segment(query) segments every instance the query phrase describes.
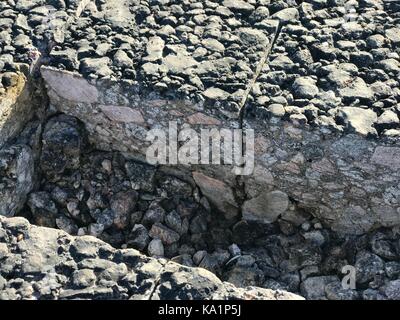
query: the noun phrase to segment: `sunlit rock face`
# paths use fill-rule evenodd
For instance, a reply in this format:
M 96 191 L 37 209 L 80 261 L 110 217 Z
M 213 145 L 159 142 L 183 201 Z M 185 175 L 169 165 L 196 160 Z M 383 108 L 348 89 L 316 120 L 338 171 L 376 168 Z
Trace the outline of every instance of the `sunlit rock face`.
M 300 292 L 309 299 L 365 299 L 394 298 L 397 291 L 399 244 L 396 231 L 400 224 L 400 119 L 399 6 L 393 1 L 360 1 L 339 5 L 337 1 L 196 1 L 77 0 L 71 1 L 1 1 L 0 46 L 0 216 L 24 215 L 37 225 L 61 229 L 72 235 L 93 235 L 117 247 L 135 248 L 157 258 L 163 256 L 185 265 L 205 268 L 238 286 L 254 285 Z M 248 175 L 237 175 L 233 164 L 213 165 L 154 165 L 145 160 L 149 145 L 148 134 L 153 128 L 169 133 L 172 123 L 180 129 L 254 130 L 254 170 Z M 343 293 L 336 276 L 345 264 L 356 264 L 361 276 L 357 281 L 364 289 Z M 109 294 L 106 289 L 83 289 L 94 286 L 98 276 L 83 268 L 73 276 L 75 285 L 84 291 L 81 296 Z M 385 274 L 382 281 L 365 290 L 365 284 L 378 272 Z

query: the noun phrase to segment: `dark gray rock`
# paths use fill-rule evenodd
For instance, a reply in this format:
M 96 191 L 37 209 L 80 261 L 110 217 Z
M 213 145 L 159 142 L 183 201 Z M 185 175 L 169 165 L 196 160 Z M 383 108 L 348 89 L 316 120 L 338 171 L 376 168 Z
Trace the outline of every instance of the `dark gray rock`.
M 348 289 L 344 289 L 340 281 L 337 282 L 333 282 L 326 285 L 325 288 L 326 297 L 330 300 L 356 300 L 360 299 L 360 295 L 356 290 Z
M 42 141 L 43 144 L 40 162 L 41 168 L 48 177 L 53 177 L 64 172 L 67 169 L 77 169 L 80 163 L 80 154 L 84 144 L 79 125 L 76 119 L 65 115 L 61 115 L 51 119 L 47 124 L 44 130 Z
M 113 212 L 114 222 L 114 226 L 119 229 L 125 229 L 129 225 L 130 221 L 130 215 L 135 208 L 137 202 L 138 196 L 137 192 L 132 190 L 127 192 L 121 192 L 115 195 L 111 200 L 111 209 Z
M 51 227 L 56 227 L 56 220 L 58 217 L 58 210 L 55 204 L 51 199 L 50 193 L 42 192 L 36 192 L 29 195 L 28 204 L 32 212 L 33 217 L 35 224 L 40 226 Z
M 158 202 L 152 202 L 149 207 L 147 211 L 145 213 L 142 221 L 144 225 L 149 225 L 149 226 L 157 222 L 163 222 L 165 217 L 165 210 L 160 206 Z
M 308 299 L 312 300 L 319 299 L 326 299 L 326 296 L 325 289 L 328 284 L 338 282 L 338 278 L 335 276 L 320 276 L 318 277 L 311 277 L 302 282 L 300 286 L 301 293 Z
M 139 224 L 138 224 L 133 227 L 133 228 L 129 236 L 128 245 L 129 246 L 139 250 L 144 250 L 147 246 L 150 241 L 150 239 L 148 231 L 143 225 Z
M 376 233 L 372 238 L 370 244 L 371 242 L 371 248 L 373 252 L 374 253 L 379 256 L 385 259 L 394 260 L 398 257 L 394 246 L 391 242 L 390 240 L 386 239 L 385 235 L 384 234 Z
M 385 265 L 385 271 L 387 276 L 391 279 L 396 279 L 396 277 L 400 276 L 400 262 L 392 261 L 391 262 L 387 262 Z
M 143 164 L 138 162 L 129 161 L 125 163 L 125 168 L 130 179 L 132 183 L 135 187 L 135 189 L 140 189 L 149 192 L 153 191 L 155 182 L 155 178 L 156 168 L 147 164 Z
M 357 282 L 363 284 L 373 280 L 375 275 L 384 272 L 384 268 L 385 264 L 383 260 L 376 255 L 366 251 L 362 251 L 357 254 L 356 262 L 355 266 L 356 270 L 356 276 Z
M 385 295 L 391 300 L 400 300 L 400 280 L 393 280 L 395 281 L 390 281 L 386 286 L 385 291 Z

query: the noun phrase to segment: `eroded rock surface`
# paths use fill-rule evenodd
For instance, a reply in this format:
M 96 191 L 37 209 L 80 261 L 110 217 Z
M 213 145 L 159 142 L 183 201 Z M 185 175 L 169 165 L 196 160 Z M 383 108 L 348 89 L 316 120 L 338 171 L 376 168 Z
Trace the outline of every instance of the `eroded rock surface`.
M 200 266 L 239 286 L 253 285 L 299 292 L 310 299 L 397 299 L 399 290 L 399 238 L 397 229 L 400 225 L 399 172 L 400 111 L 399 4 L 395 1 L 190 1 L 84 0 L 62 1 L 40 0 L 5 0 L 0 3 L 0 214 L 8 216 L 20 214 L 40 225 L 59 228 L 73 235 L 92 235 L 121 248 L 135 248 L 158 258 L 163 256 L 187 266 Z M 255 169 L 250 176 L 237 177 L 231 165 L 159 167 L 147 164 L 143 159 L 149 144 L 145 137 L 152 128 L 168 130 L 171 122 L 176 122 L 178 128 L 255 129 Z M 41 292 L 41 286 L 7 277 L 0 284 L 7 283 L 5 298 L 53 297 L 64 298 L 129 298 L 136 285 L 135 274 L 125 282 L 122 290 L 107 286 L 130 270 L 129 266 L 101 261 L 101 269 L 84 265 L 59 274 L 51 272 L 39 280 L 58 284 Z M 199 290 L 183 292 L 166 289 L 184 284 L 185 274 L 168 282 L 153 296 L 195 298 L 217 290 L 213 281 L 199 280 Z M 340 283 L 341 267 L 354 264 L 358 273 L 356 290 L 344 290 Z M 91 245 L 86 250 L 72 246 L 72 260 L 97 258 L 97 251 Z M 27 257 L 29 263 L 21 274 L 38 274 L 43 259 L 39 255 Z M 6 275 L 22 260 L 18 254 L 4 264 Z M 217 297 L 245 296 L 232 288 Z M 0 248 L 0 260 L 13 250 L 3 244 Z M 152 263 L 176 270 L 174 264 L 148 259 Z M 153 276 L 146 288 L 157 288 Z M 62 236 L 80 246 L 80 240 Z M 148 298 L 146 290 L 136 297 Z M 56 239 L 55 233 L 51 232 L 49 242 Z
M 41 155 L 50 154 L 47 160 L 54 158 L 60 166 L 49 166 L 49 161 L 42 162 L 43 174 L 39 184 L 29 195 L 25 206 L 19 213 L 39 226 L 57 228 L 75 236 L 93 236 L 123 250 L 134 249 L 157 259 L 163 258 L 185 266 L 203 268 L 239 288 L 254 286 L 270 289 L 278 289 L 303 295 L 309 299 L 370 299 L 373 294 L 382 298 L 390 298 L 385 293 L 386 287 L 391 297 L 396 286 L 391 284 L 400 274 L 400 243 L 396 228 L 382 228 L 359 235 L 334 231 L 290 200 L 286 194 L 280 191 L 267 192 L 259 197 L 244 202 L 242 214 L 238 214 L 237 208 L 227 215 L 213 202 L 220 197 L 236 204 L 234 194 L 229 194 L 227 186 L 196 173 L 194 181 L 190 176 L 163 166 L 151 166 L 120 153 L 93 150 L 89 144 L 82 148 L 80 143 L 86 135 L 76 119 L 63 115 L 50 118 L 44 128 Z M 354 266 L 357 275 L 355 291 L 342 288 L 343 269 L 347 266 Z M 86 269 L 70 275 L 78 288 L 95 281 L 92 271 Z M 362 207 L 353 207 L 354 212 L 363 214 Z M 52 148 L 52 142 L 58 142 L 61 148 Z M 86 253 L 90 258 L 93 253 L 89 249 Z
M 205 299 L 290 300 L 303 299 L 296 295 L 282 291 L 276 291 L 252 287 L 240 289 L 221 281 L 211 273 L 203 269 L 185 267 L 163 259 L 158 260 L 144 256 L 134 249 L 118 250 L 91 236 L 73 237 L 60 230 L 31 226 L 28 221 L 22 218 L 5 218 L 0 216 L 0 300 L 31 299 L 114 299 L 155 300 L 178 299 L 182 300 Z

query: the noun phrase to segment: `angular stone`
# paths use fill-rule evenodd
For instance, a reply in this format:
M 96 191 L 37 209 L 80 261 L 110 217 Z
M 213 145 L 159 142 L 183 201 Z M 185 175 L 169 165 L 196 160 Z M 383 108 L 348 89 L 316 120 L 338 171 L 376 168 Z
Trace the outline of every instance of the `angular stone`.
M 100 105 L 99 107 L 104 114 L 112 121 L 124 123 L 130 123 L 143 124 L 146 122 L 145 121 L 142 114 L 139 110 L 133 109 L 129 107 L 121 106 L 104 105 Z
M 146 50 L 148 55 L 142 59 L 145 61 L 153 62 L 156 61 L 161 60 L 163 56 L 163 52 L 165 44 L 164 40 L 161 37 L 155 36 L 149 39 Z
M 400 300 L 400 280 L 393 280 L 395 281 L 390 281 L 386 286 L 385 291 L 385 295 L 391 300 Z
M 209 88 L 203 93 L 206 98 L 213 100 L 226 100 L 229 96 L 230 94 L 227 92 L 221 89 L 217 88 Z
M 339 282 L 334 282 L 328 283 L 325 287 L 325 291 L 326 295 L 329 300 L 357 300 L 360 298 L 360 294 L 355 290 L 349 289 L 344 289 L 341 282 L 337 281 Z
M 42 137 L 42 142 L 43 144 L 40 162 L 41 167 L 45 175 L 49 177 L 53 177 L 64 172 L 65 170 L 78 168 L 80 163 L 80 154 L 84 144 L 78 122 L 76 119 L 65 115 L 61 115 L 51 119 L 46 125 Z
M 34 110 L 38 107 L 32 97 L 34 90 L 32 83 L 26 77 L 22 72 L 12 73 L 7 73 L 1 70 L 6 63 L 1 60 L 1 54 L 0 57 L 0 148 L 4 146 L 6 142 L 15 137 L 19 134 L 23 127 L 33 116 Z M 10 83 L 4 83 L 5 89 L 1 81 Z
M 72 276 L 72 282 L 75 287 L 80 288 L 85 288 L 90 287 L 94 285 L 97 278 L 93 271 L 89 269 L 82 269 L 74 272 Z
M 164 255 L 164 247 L 162 241 L 158 239 L 154 239 L 152 240 L 151 240 L 148 246 L 148 252 L 149 256 L 154 257 L 163 257 Z
M 208 38 L 210 39 L 204 39 L 202 42 L 202 44 L 206 49 L 217 52 L 223 52 L 225 49 L 224 45 L 218 41 L 219 40 Z
M 190 57 L 191 56 L 177 55 L 173 55 L 171 54 L 163 58 L 163 65 L 167 67 L 170 73 L 175 74 L 183 74 L 185 73 L 187 69 L 191 68 L 197 65 L 197 61 Z
M 351 83 L 347 84 L 347 86 L 340 89 L 339 90 L 340 95 L 345 98 L 358 99 L 356 98 L 369 99 L 367 100 L 373 99 L 374 94 L 373 93 L 372 89 L 368 87 L 364 80 L 360 78 L 355 78 L 354 80 L 353 78 Z
M 2 186 L 0 189 L 0 215 L 13 216 L 22 209 L 29 193 L 33 189 L 34 183 L 34 162 L 32 149 L 23 145 L 16 145 L 6 149 L 0 150 L 0 183 Z
M 246 12 L 251 12 L 255 9 L 254 6 L 246 1 L 242 0 L 224 0 L 222 5 L 233 11 Z
M 98 100 L 99 94 L 95 86 L 91 85 L 80 75 L 68 72 L 55 70 L 55 69 L 47 67 L 41 67 L 41 74 L 45 81 L 47 86 L 53 90 L 59 96 L 69 101 L 75 102 L 96 103 Z
M 113 62 L 114 60 L 114 65 L 121 68 L 132 68 L 134 65 L 132 59 L 128 56 L 126 52 L 122 50 L 118 50 L 115 54 L 114 57 Z
M 300 288 L 302 295 L 304 295 L 306 299 L 311 300 L 322 299 L 326 299 L 325 292 L 325 288 L 329 283 L 338 282 L 339 280 L 337 276 L 320 276 L 316 277 L 310 277 L 301 283 Z
M 251 46 L 255 46 L 259 45 L 267 47 L 269 43 L 269 40 L 265 33 L 257 29 L 249 28 L 239 28 L 237 32 L 238 37 L 240 38 L 244 45 Z
M 378 256 L 374 254 L 370 253 L 366 251 L 358 252 L 355 266 L 356 270 L 356 278 L 358 283 L 363 284 L 368 282 L 374 280 L 375 275 L 379 274 L 384 272 L 384 261 Z
M 302 77 L 296 79 L 293 84 L 293 87 L 295 95 L 300 98 L 312 99 L 313 98 L 318 94 L 319 90 L 317 86 L 315 84 L 316 82 L 312 79 L 308 77 Z
M 286 8 L 272 15 L 271 18 L 276 18 L 280 20 L 282 24 L 283 23 L 288 23 L 296 21 L 299 17 L 299 11 L 295 8 Z
M 187 121 L 191 124 L 198 125 L 214 125 L 218 126 L 222 123 L 219 120 L 213 117 L 206 115 L 202 113 L 199 112 L 187 117 Z
M 400 28 L 389 28 L 391 29 L 387 29 L 385 32 L 386 37 L 395 44 L 396 44 L 400 43 Z
M 144 250 L 150 241 L 150 236 L 149 238 L 148 230 L 144 226 L 140 224 L 135 224 L 129 236 L 128 246 L 132 247 L 138 250 Z
M 372 110 L 368 109 L 364 109 L 356 107 L 345 107 L 340 109 L 339 116 L 343 121 L 346 127 L 351 130 L 364 136 L 369 135 L 376 135 L 377 133 L 374 125 L 377 121 L 377 114 Z
M 121 192 L 115 195 L 111 201 L 111 209 L 114 214 L 114 226 L 119 229 L 125 229 L 129 224 L 130 219 L 130 215 L 133 211 L 137 203 L 138 195 L 136 191 L 131 190 L 126 192 Z
M 200 188 L 202 192 L 210 201 L 218 209 L 225 214 L 226 217 L 235 217 L 239 212 L 238 205 L 232 190 L 228 185 L 221 181 L 207 176 L 202 173 L 198 172 L 194 172 L 193 177 L 196 183 Z
M 51 227 L 56 227 L 56 220 L 58 217 L 58 212 L 57 208 L 55 204 L 51 199 L 50 195 L 46 192 L 36 192 L 29 195 L 28 204 L 32 212 L 33 218 L 36 224 L 40 226 Z
M 276 190 L 278 191 L 267 192 L 263 192 L 258 196 L 252 199 L 245 202 L 242 209 L 243 213 L 243 219 L 248 220 L 260 221 L 267 223 L 271 223 L 277 220 L 277 218 L 287 210 L 289 205 L 289 199 L 286 193 Z
M 383 166 L 392 168 L 396 169 L 400 169 L 400 148 L 398 147 L 393 147 L 379 146 L 375 149 L 374 153 L 371 158 L 371 162 L 379 166 Z
M 170 245 L 178 241 L 180 237 L 178 233 L 166 227 L 160 223 L 155 223 L 152 227 L 149 233 L 150 236 L 154 239 L 160 239 L 164 244 L 169 245 Z

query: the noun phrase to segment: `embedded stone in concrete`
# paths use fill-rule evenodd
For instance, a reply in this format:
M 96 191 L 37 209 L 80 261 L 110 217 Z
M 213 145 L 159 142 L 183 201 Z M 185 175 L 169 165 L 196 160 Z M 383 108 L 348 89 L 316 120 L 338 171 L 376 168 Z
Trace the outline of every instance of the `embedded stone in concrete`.
M 193 177 L 196 183 L 200 188 L 202 192 L 210 201 L 213 204 L 222 212 L 224 213 L 226 217 L 232 217 L 236 216 L 239 212 L 239 206 L 234 196 L 232 188 L 222 181 L 215 179 L 204 174 L 199 172 L 194 172 Z
M 400 168 L 400 149 L 399 147 L 383 146 L 378 146 L 375 150 L 371 158 L 371 162 L 379 166 L 383 166 L 398 169 Z
M 100 105 L 102 106 L 99 106 L 103 113 L 111 120 L 116 122 L 131 123 L 136 123 L 141 124 L 145 123 L 143 116 L 139 110 L 136 110 L 129 107 L 123 106 L 114 106 L 110 105 L 104 106 Z
M 42 67 L 41 69 L 41 73 L 49 88 L 55 92 L 59 96 L 69 101 L 78 102 L 90 103 L 94 103 L 98 102 L 99 94 L 95 86 L 89 84 L 87 80 L 80 76 L 79 75 L 66 72 L 60 72 L 52 68 Z
M 222 122 L 213 117 L 205 115 L 205 114 L 199 112 L 187 117 L 187 121 L 191 124 L 196 125 L 215 125 L 219 126 L 221 123 Z
M 377 116 L 375 112 L 371 110 L 354 107 L 343 107 L 339 112 L 339 116 L 343 121 L 346 126 L 355 132 L 365 136 L 370 134 L 375 135 L 377 134 L 376 130 L 373 126 L 377 121 Z
M 271 223 L 275 221 L 282 214 L 288 209 L 289 203 L 289 199 L 286 193 L 278 190 L 267 193 L 263 192 L 258 196 L 252 199 L 245 202 L 242 209 L 243 211 L 243 219 L 246 220 L 259 221 L 267 223 Z

